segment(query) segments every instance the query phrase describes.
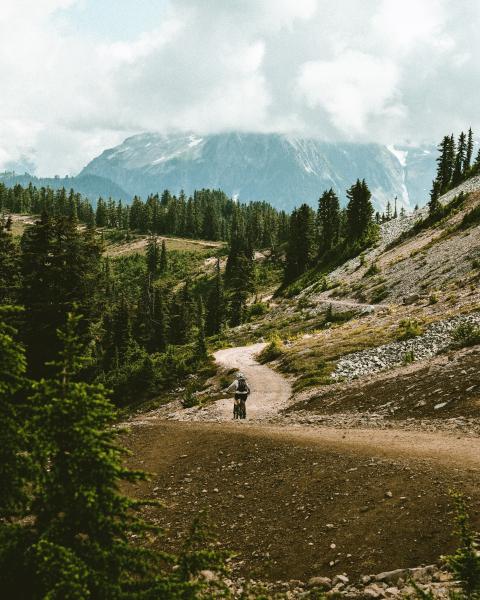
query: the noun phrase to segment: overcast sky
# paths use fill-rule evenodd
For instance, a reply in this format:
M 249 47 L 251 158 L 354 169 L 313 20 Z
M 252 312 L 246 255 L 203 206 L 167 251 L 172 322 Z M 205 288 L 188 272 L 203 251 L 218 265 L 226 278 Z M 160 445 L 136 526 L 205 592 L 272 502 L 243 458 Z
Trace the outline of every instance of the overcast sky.
M 472 126 L 480 132 L 480 1 L 472 0 L 1 0 L 0 21 L 0 168 L 35 171 L 37 175 L 75 174 L 96 154 L 139 131 L 193 130 L 201 133 L 227 130 L 292 132 L 332 140 L 395 142 L 436 142 L 444 133 Z

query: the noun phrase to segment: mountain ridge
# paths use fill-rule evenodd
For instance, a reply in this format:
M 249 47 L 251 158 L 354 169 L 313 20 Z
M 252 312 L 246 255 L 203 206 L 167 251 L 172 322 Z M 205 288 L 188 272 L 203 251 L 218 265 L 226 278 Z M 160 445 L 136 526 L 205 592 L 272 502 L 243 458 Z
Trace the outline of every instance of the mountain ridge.
M 80 175 L 93 174 L 110 179 L 132 195 L 137 194 L 144 197 L 152 193 L 161 193 L 165 188 L 177 194 L 182 188 L 188 195 L 201 188 L 220 188 L 228 194 L 243 201 L 266 200 L 278 208 L 289 210 L 303 202 L 315 205 L 322 190 L 333 187 L 345 204 L 345 190 L 358 178 L 367 180 L 377 209 L 383 210 L 387 201 L 397 196 L 399 205 L 408 209 L 426 202 L 435 167 L 433 146 L 385 146 L 373 143 L 365 144 L 320 141 L 315 139 L 275 133 L 267 134 L 231 132 L 203 136 L 192 132 L 168 135 L 148 132 L 131 136 L 119 145 L 104 151 L 85 166 Z

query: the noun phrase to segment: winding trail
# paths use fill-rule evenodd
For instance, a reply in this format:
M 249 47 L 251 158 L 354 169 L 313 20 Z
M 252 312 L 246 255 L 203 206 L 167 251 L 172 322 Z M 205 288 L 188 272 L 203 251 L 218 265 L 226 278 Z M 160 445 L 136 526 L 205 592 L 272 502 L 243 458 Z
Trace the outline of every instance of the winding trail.
M 268 439 L 360 456 L 373 456 L 413 460 L 423 460 L 451 469 L 459 468 L 480 471 L 480 437 L 462 437 L 443 432 L 425 432 L 391 428 L 381 429 L 344 428 L 328 426 L 309 426 L 289 423 L 287 419 L 283 420 L 280 412 L 289 405 L 292 392 L 291 384 L 282 375 L 256 360 L 256 356 L 266 345 L 260 344 L 223 349 L 214 354 L 216 362 L 225 369 L 244 372 L 252 391 L 247 401 L 247 420 L 232 420 L 233 397 L 226 397 L 201 408 L 195 407 L 189 409 L 166 407 L 136 418 L 133 422 L 139 425 L 147 425 L 163 419 L 195 423 L 203 422 L 202 430 L 233 435 L 240 425 L 248 437 Z
M 291 387 L 287 380 L 279 374 L 268 367 L 257 362 L 255 356 L 264 348 L 266 344 L 257 344 L 249 346 L 230 348 L 218 351 L 215 355 L 216 362 L 227 369 L 235 369 L 242 372 L 246 377 L 252 392 L 247 401 L 247 414 L 249 420 L 259 421 L 268 419 L 278 414 L 282 408 L 286 407 L 292 392 Z M 223 420 L 232 420 L 232 398 L 217 401 L 212 408 L 214 415 Z

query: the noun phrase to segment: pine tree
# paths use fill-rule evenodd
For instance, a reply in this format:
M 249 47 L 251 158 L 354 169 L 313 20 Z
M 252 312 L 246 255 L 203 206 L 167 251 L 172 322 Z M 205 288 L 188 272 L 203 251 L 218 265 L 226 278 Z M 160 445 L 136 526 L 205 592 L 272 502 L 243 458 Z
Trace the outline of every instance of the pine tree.
M 165 240 L 163 240 L 162 243 L 160 258 L 159 267 L 159 271 L 161 275 L 165 274 L 168 270 L 168 258 L 166 244 Z
M 205 335 L 205 311 L 203 301 L 201 296 L 198 301 L 197 314 L 197 337 L 195 351 L 195 355 L 198 360 L 202 361 L 206 359 L 208 355 L 208 353 Z
M 473 150 L 474 146 L 472 129 L 470 126 L 468 133 L 466 148 L 465 157 L 462 170 L 463 175 L 466 176 L 470 170 L 473 154 Z
M 146 478 L 144 473 L 127 470 L 123 464 L 123 449 L 117 445 L 118 433 L 112 428 L 116 415 L 101 386 L 82 383 L 77 378 L 86 361 L 77 333 L 80 318 L 69 315 L 65 330 L 59 333 L 62 347 L 53 378 L 35 384 L 32 404 L 35 408 L 33 423 L 38 434 L 38 458 L 43 466 L 39 492 L 34 505 L 36 541 L 29 550 L 33 566 L 30 580 L 18 581 L 17 585 L 31 591 L 31 598 L 99 598 L 112 599 L 120 597 L 132 598 L 148 584 L 153 588 L 155 584 L 149 570 L 159 572 L 158 560 L 154 553 L 130 543 L 129 537 L 134 530 L 137 534 L 146 530 L 146 525 L 135 515 L 139 504 L 118 493 L 119 482 L 135 482 Z
M 394 206 L 393 219 L 397 219 L 398 215 L 397 208 L 397 196 L 395 196 L 394 201 Z
M 20 283 L 20 258 L 17 246 L 14 242 L 12 235 L 2 223 L 0 219 L 0 304 L 8 304 L 16 300 Z
M 429 214 L 432 215 L 437 212 L 440 206 L 439 198 L 440 194 L 440 189 L 441 183 L 439 179 L 432 181 L 432 188 L 430 194 L 430 199 L 428 203 L 429 210 Z
M 466 136 L 463 130 L 460 135 L 458 140 L 457 149 L 454 162 L 454 167 L 452 177 L 452 186 L 456 186 L 461 183 L 464 177 L 465 169 L 465 164 L 467 147 Z
M 30 460 L 24 424 L 25 416 L 20 397 L 19 392 L 26 387 L 25 373 L 26 365 L 24 350 L 15 338 L 17 331 L 6 323 L 7 318 L 15 315 L 16 310 L 11 307 L 0 307 L 0 541 L 2 522 L 10 520 L 14 517 L 23 517 L 27 505 L 28 493 L 27 489 L 30 482 Z
M 100 197 L 97 203 L 96 215 L 95 219 L 97 227 L 106 227 L 108 222 L 107 209 L 105 201 Z
M 97 293 L 100 287 L 101 275 L 101 248 L 91 230 L 80 232 L 73 221 L 62 216 L 53 220 L 44 213 L 40 221 L 26 230 L 21 241 L 21 261 L 22 283 L 20 294 L 21 302 L 25 308 L 24 317 L 25 325 L 22 329 L 23 340 L 26 346 L 29 372 L 36 375 L 43 374 L 44 363 L 54 360 L 58 349 L 57 330 L 65 320 L 66 314 L 75 307 L 84 314 L 84 335 L 89 334 L 89 325 L 98 313 Z
M 158 244 L 158 239 L 156 235 L 151 235 L 148 239 L 147 244 L 146 255 L 147 269 L 150 276 L 153 281 L 156 278 L 159 266 L 160 254 Z M 162 246 L 162 253 L 163 251 L 163 244 Z
M 168 316 L 166 303 L 163 297 L 163 291 L 158 288 L 155 288 L 153 294 L 152 323 L 152 332 L 150 344 L 150 348 L 152 352 L 165 352 L 168 344 Z
M 347 238 L 349 242 L 354 242 L 363 238 L 367 237 L 373 222 L 373 216 L 374 210 L 371 201 L 371 193 L 365 181 L 356 180 L 358 181 L 347 190 L 347 196 L 349 200 L 347 207 Z
M 111 325 L 112 337 L 112 345 L 111 352 L 115 367 L 122 365 L 126 361 L 127 354 L 132 342 L 132 332 L 130 307 L 124 295 L 122 295 L 119 302 L 116 306 L 113 313 Z
M 340 219 L 340 206 L 339 199 L 331 187 L 330 190 L 324 192 L 319 200 L 318 217 L 318 241 L 319 255 L 331 250 L 339 243 Z
M 171 326 L 170 331 L 172 344 L 181 345 L 192 342 L 192 332 L 195 321 L 195 304 L 190 285 L 187 281 L 183 287 L 176 295 L 173 299 L 171 313 Z
M 455 144 L 453 134 L 450 136 L 445 136 L 439 146 L 440 155 L 437 159 L 437 175 L 436 180 L 438 183 L 438 194 L 441 195 L 447 191 L 451 184 L 454 169 L 455 155 Z
M 389 200 L 388 199 L 386 206 L 385 215 L 385 219 L 386 221 L 390 221 L 392 219 L 391 204 Z
M 206 328 L 207 335 L 214 335 L 220 332 L 225 321 L 225 300 L 224 289 L 221 271 L 220 259 L 217 259 L 215 277 L 212 288 L 208 296 L 207 305 Z

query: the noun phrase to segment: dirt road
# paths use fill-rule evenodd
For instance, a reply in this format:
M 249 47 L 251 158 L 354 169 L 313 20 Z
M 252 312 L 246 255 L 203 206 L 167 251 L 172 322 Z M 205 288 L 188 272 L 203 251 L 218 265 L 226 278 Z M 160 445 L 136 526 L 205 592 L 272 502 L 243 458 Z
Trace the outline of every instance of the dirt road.
M 165 502 L 165 508 L 151 508 L 147 516 L 165 529 L 167 538 L 158 543 L 163 548 L 178 549 L 182 536 L 199 510 L 206 510 L 223 546 L 236 552 L 235 570 L 268 579 L 306 579 L 313 575 L 331 575 L 344 572 L 352 576 L 432 562 L 455 546 L 452 536 L 452 509 L 448 491 L 454 489 L 463 490 L 475 507 L 480 502 L 480 439 L 398 430 L 370 430 L 272 425 L 268 419 L 289 402 L 290 386 L 280 375 L 255 362 L 254 356 L 262 347 L 257 345 L 218 351 L 216 360 L 226 368 L 243 370 L 254 392 L 249 401 L 249 419 L 240 423 L 231 421 L 231 400 L 218 402 L 206 411 L 203 418 L 191 413 L 186 422 L 166 421 L 158 417 L 142 421 L 127 434 L 127 444 L 133 451 L 132 466 L 143 468 L 154 474 L 152 481 L 139 487 L 136 494 L 146 497 L 155 496 Z M 474 526 L 480 526 L 480 513 L 472 512 Z

